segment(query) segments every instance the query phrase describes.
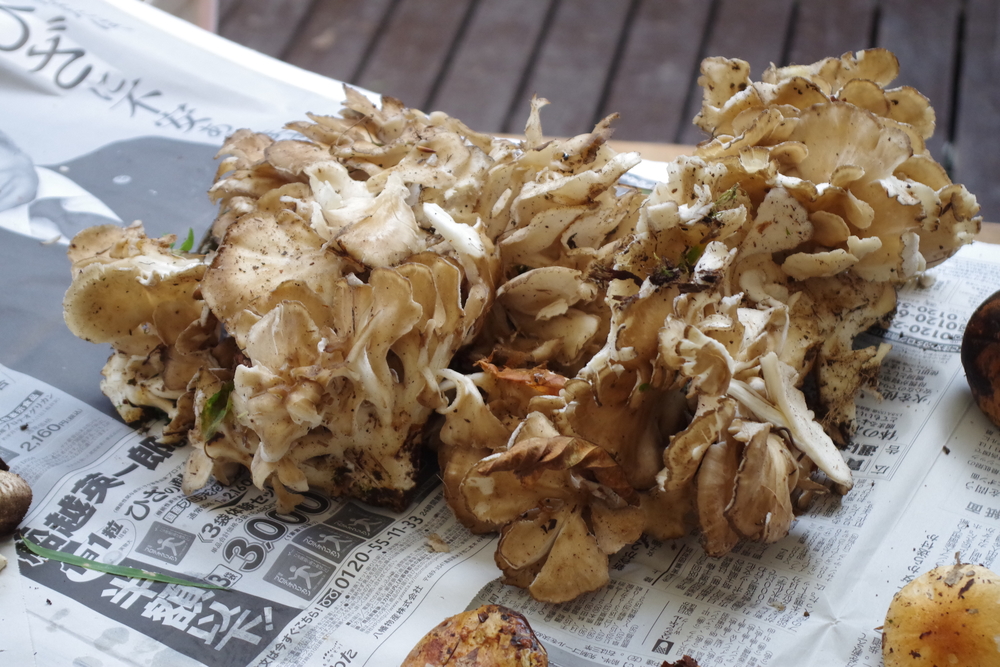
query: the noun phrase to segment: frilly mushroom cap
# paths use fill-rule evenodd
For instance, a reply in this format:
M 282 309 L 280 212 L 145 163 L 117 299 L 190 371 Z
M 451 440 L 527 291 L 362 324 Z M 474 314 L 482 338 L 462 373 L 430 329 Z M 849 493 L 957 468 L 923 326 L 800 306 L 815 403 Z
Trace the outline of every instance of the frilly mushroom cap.
M 205 300 L 230 333 L 244 346 L 247 333 L 255 321 L 274 306 L 275 297 L 284 291 L 311 301 L 330 302 L 337 292 L 337 282 L 358 265 L 329 250 L 324 241 L 307 223 L 296 216 L 283 217 L 280 224 L 275 217 L 265 214 L 246 215 L 230 226 L 201 284 L 201 290 Z
M 105 226 L 82 231 L 72 242 L 70 253 L 74 259 L 74 279 L 64 298 L 63 305 L 66 324 L 76 336 L 95 343 L 110 343 L 118 350 L 131 355 L 146 355 L 160 345 L 173 345 L 179 333 L 202 316 L 202 305 L 195 297 L 206 268 L 201 257 L 185 257 L 171 253 L 169 240 L 148 239 L 140 227 L 124 228 Z
M 471 469 L 460 487 L 468 508 L 478 520 L 503 525 L 496 558 L 508 581 L 524 587 L 537 599 L 550 602 L 566 601 L 603 586 L 608 580 L 607 556 L 638 537 L 642 531 L 642 514 L 638 506 L 639 498 L 618 465 L 603 449 L 575 438 L 560 436 L 546 420 L 536 416 L 506 451 L 489 456 Z M 583 516 L 585 506 L 591 508 L 589 521 Z
M 343 229 L 336 237 L 337 244 L 352 258 L 362 265 L 374 268 L 384 268 L 398 264 L 408 257 L 426 249 L 426 240 L 417 225 L 414 213 L 406 201 L 410 194 L 409 190 L 397 175 L 392 175 L 381 192 L 374 200 L 368 216 Z
M 724 512 L 733 500 L 736 478 L 742 454 L 742 445 L 730 437 L 712 444 L 707 448 L 697 472 L 696 493 L 696 505 L 702 545 L 709 556 L 722 556 L 730 552 L 742 538 L 731 526 Z
M 742 537 L 766 543 L 776 542 L 787 535 L 794 516 L 790 492 L 795 488 L 799 469 L 789 450 L 781 438 L 771 433 L 769 424 L 744 424 L 733 437 L 744 442 L 742 457 L 734 482 L 734 493 L 730 502 L 724 511 L 732 529 Z
M 596 538 L 588 528 L 582 516 L 577 513 L 569 513 L 564 522 L 557 527 L 558 533 L 541 568 L 526 589 L 535 599 L 556 603 L 569 601 L 584 593 L 594 591 L 606 585 L 610 579 L 607 554 L 602 551 Z M 503 556 L 511 550 L 499 548 L 497 553 Z
M 855 184 L 859 186 L 890 175 L 913 154 L 907 134 L 897 128 L 885 125 L 875 115 L 847 102 L 830 102 L 811 107 L 801 113 L 788 140 L 802 143 L 810 148 L 809 153 L 788 174 L 819 184 L 835 179 L 838 170 L 847 167 L 855 168 L 851 176 L 838 181 L 839 185 Z
M 601 448 L 576 438 L 557 435 L 529 437 L 517 441 L 505 451 L 485 458 L 468 473 L 462 484 L 462 493 L 471 512 L 481 520 L 504 524 L 549 499 L 568 499 L 583 495 L 602 499 L 617 507 L 638 503 L 638 495 L 628 482 L 618 464 Z

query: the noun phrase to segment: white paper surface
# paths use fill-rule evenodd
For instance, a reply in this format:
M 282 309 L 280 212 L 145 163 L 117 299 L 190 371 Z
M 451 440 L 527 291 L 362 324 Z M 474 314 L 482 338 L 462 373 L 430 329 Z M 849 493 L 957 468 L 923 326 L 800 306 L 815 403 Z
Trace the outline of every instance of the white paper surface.
M 25 533 L 39 544 L 97 559 L 226 584 L 232 591 L 206 591 L 102 575 L 22 554 L 21 566 L 0 572 L 0 663 L 51 665 L 397 665 L 416 641 L 446 616 L 488 601 L 505 604 L 526 614 L 557 666 L 658 665 L 689 653 L 705 665 L 838 667 L 881 664 L 879 627 L 890 598 L 905 581 L 961 552 L 964 559 L 994 567 L 1000 551 L 1000 433 L 973 408 L 957 353 L 964 324 L 975 306 L 1000 286 L 1000 248 L 975 243 L 932 272 L 938 279 L 931 287 L 904 290 L 895 322 L 880 336 L 894 344 L 881 375 L 881 398 L 865 393 L 858 402 L 859 434 L 845 455 L 858 483 L 846 497 L 821 499 L 775 545 L 742 544 L 722 559 L 707 558 L 695 538 L 660 544 L 647 538 L 613 556 L 611 585 L 564 605 L 540 604 L 520 590 L 498 584 L 493 537 L 472 536 L 453 519 L 436 485 L 427 486 L 412 507 L 402 514 L 314 495 L 292 515 L 276 515 L 273 498 L 244 481 L 185 497 L 178 488 L 185 450 L 165 447 L 54 387 L 0 367 L 0 456 L 30 481 L 36 495 Z M 129 201 L 147 214 L 165 201 L 193 216 L 170 174 L 146 174 L 140 157 L 164 142 L 211 172 L 210 154 L 226 134 L 239 126 L 280 134 L 283 122 L 338 110 L 339 85 L 260 56 L 135 3 L 26 1 L 0 6 L 0 130 L 8 139 L 7 164 L 29 164 L 20 172 L 28 199 L 0 208 L 0 225 L 47 240 L 97 218 L 129 220 Z M 87 160 L 126 156 L 138 157 L 105 182 L 87 181 Z M 189 225 L 166 215 L 152 221 L 178 233 Z M 451 551 L 436 553 L 429 546 L 432 534 L 446 541 Z M 656 179 L 659 166 L 646 163 L 637 176 Z M 202 194 L 209 181 L 192 180 Z

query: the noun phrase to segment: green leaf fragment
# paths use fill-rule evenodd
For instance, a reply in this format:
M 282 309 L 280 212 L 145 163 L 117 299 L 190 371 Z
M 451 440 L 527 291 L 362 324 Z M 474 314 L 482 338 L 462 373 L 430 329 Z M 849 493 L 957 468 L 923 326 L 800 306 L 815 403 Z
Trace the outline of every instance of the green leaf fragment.
M 207 400 L 201 414 L 201 430 L 204 441 L 210 440 L 216 433 L 232 407 L 232 392 L 234 388 L 234 382 L 226 382 L 222 388 Z
M 735 184 L 719 196 L 713 204 L 713 213 L 717 212 L 724 206 L 734 201 L 738 192 L 739 184 Z
M 194 236 L 193 228 L 189 228 L 188 234 L 186 238 L 178 250 L 183 253 L 187 253 L 191 251 L 194 246 L 195 239 Z
M 118 576 L 148 580 L 164 583 L 181 585 L 216 590 L 229 590 L 228 588 L 211 584 L 183 579 L 163 574 L 135 568 L 102 563 L 64 552 L 52 550 L 35 544 L 22 534 L 21 539 L 25 547 L 30 551 L 41 557 L 79 567 Z
M 689 267 L 694 267 L 704 252 L 705 246 L 701 245 L 696 245 L 688 249 L 684 256 L 685 262 Z

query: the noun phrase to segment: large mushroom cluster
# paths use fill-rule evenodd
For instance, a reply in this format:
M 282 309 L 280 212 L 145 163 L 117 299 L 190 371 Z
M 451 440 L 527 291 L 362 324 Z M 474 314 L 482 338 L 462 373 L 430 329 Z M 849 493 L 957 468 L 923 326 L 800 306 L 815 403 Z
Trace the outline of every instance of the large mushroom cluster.
M 243 130 L 229 138 L 212 195 L 221 205 L 207 254 L 177 253 L 166 239 L 148 239 L 139 227 L 100 227 L 80 234 L 71 245 L 74 279 L 65 302 L 68 325 L 80 337 L 114 346 L 102 386 L 127 421 L 166 412 L 166 435 L 192 443 L 184 481 L 189 492 L 248 468 L 257 486 L 273 486 L 283 510 L 295 505 L 308 486 L 401 509 L 416 488 L 424 452 L 436 450 L 446 497 L 457 517 L 473 531 L 501 531 L 495 559 L 506 581 L 545 601 L 567 601 L 608 582 L 608 557 L 645 533 L 664 540 L 698 531 L 708 554 L 723 555 L 741 540 L 777 541 L 815 494 L 850 490 L 852 475 L 838 449 L 854 432 L 854 397 L 876 375 L 887 345 L 856 348 L 856 336 L 894 313 L 897 287 L 968 243 L 980 227 L 975 198 L 951 180 L 924 148 L 935 122 L 928 101 L 912 88 L 885 89 L 899 68 L 891 53 L 876 49 L 801 67 L 771 68 L 755 83 L 743 61 L 713 58 L 703 63 L 704 105 L 696 121 L 712 138 L 668 166 L 668 177 L 648 193 L 619 184 L 639 155 L 615 153 L 608 145 L 613 116 L 584 136 L 545 141 L 535 101 L 521 142 L 481 135 L 442 113 L 424 114 L 385 97 L 380 107 L 350 89 L 342 114 L 289 125 L 307 139 L 279 141 Z

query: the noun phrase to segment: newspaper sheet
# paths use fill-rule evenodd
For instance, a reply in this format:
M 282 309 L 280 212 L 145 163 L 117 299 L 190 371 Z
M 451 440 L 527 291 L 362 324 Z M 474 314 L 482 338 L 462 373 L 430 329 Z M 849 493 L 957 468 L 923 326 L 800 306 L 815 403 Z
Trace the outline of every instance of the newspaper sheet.
M 557 666 L 654 665 L 689 654 L 705 664 L 776 665 L 880 665 L 880 624 L 891 596 L 908 580 L 960 553 L 967 560 L 994 566 L 1000 552 L 1000 434 L 972 404 L 957 353 L 964 324 L 974 307 L 1000 286 L 1000 248 L 977 243 L 934 271 L 934 285 L 902 290 L 898 316 L 887 330 L 868 333 L 894 343 L 881 375 L 880 396 L 866 393 L 859 399 L 859 435 L 844 454 L 858 481 L 847 497 L 824 497 L 795 522 L 789 537 L 773 545 L 743 544 L 723 558 L 707 558 L 695 538 L 662 543 L 645 538 L 611 558 L 612 581 L 606 588 L 562 605 L 537 603 L 519 589 L 500 584 L 493 561 L 494 537 L 472 535 L 454 520 L 437 485 L 429 483 L 406 512 L 399 514 L 313 493 L 290 515 L 277 514 L 273 496 L 243 480 L 225 488 L 215 483 L 192 497 L 179 492 L 185 449 L 159 444 L 154 434 L 133 431 L 69 395 L 9 369 L 0 370 L 0 456 L 32 484 L 36 499 L 23 532 L 36 544 L 100 561 L 143 568 L 224 585 L 232 590 L 214 591 L 112 576 L 21 553 L 24 599 L 38 664 L 169 664 L 258 665 L 397 664 L 419 637 L 447 615 L 488 602 L 507 605 L 526 614 Z
M 858 405 L 859 434 L 844 455 L 858 482 L 848 496 L 823 498 L 795 522 L 789 537 L 774 545 L 742 544 L 724 558 L 707 558 L 695 538 L 661 543 L 646 538 L 613 556 L 611 585 L 564 605 L 542 604 L 497 580 L 494 537 L 472 535 L 454 520 L 437 486 L 429 482 L 403 514 L 313 494 L 291 514 L 277 514 L 273 497 L 242 481 L 184 496 L 179 479 L 186 452 L 123 426 L 97 388 L 107 350 L 72 338 L 62 325 L 60 298 L 70 276 L 61 244 L 83 225 L 141 218 L 153 234 L 205 231 L 215 212 L 203 194 L 215 168 L 211 158 L 225 134 L 241 126 L 281 136 L 283 123 L 312 111 L 334 113 L 342 94 L 338 84 L 267 59 L 149 9 L 126 2 L 25 0 L 0 4 L 0 164 L 22 176 L 21 198 L 0 201 L 0 458 L 31 483 L 35 495 L 24 533 L 37 544 L 104 562 L 138 567 L 226 586 L 230 590 L 209 590 L 114 576 L 50 561 L 0 542 L 11 563 L 0 575 L 0 663 L 22 665 L 397 665 L 419 637 L 448 615 L 492 601 L 525 612 L 556 666 L 659 665 L 688 653 L 706 665 L 881 665 L 879 627 L 892 593 L 919 573 L 955 557 L 995 567 L 1000 547 L 1000 433 L 973 407 L 957 355 L 964 325 L 975 306 L 1000 286 L 1000 248 L 976 243 L 934 271 L 934 285 L 903 290 L 897 317 L 888 329 L 865 334 L 894 344 L 881 374 L 880 395 L 863 394 Z M 661 167 L 646 163 L 635 177 L 656 179 Z

